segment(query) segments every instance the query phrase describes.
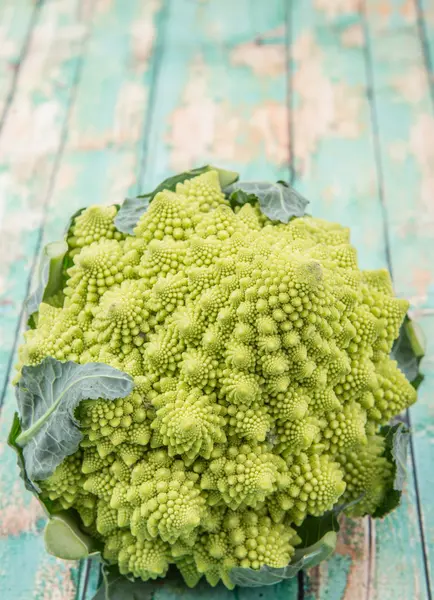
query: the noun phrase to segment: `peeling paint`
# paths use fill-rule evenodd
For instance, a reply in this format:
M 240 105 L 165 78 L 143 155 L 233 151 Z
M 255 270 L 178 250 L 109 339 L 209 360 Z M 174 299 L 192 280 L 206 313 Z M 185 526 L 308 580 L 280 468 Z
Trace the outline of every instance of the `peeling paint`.
M 278 77 L 285 73 L 286 65 L 286 57 L 283 41 L 279 44 L 264 44 L 257 41 L 249 42 L 237 46 L 231 53 L 231 61 L 234 66 L 248 66 L 256 76 L 273 77 Z
M 396 101 L 400 103 L 404 101 L 413 104 L 417 104 L 425 97 L 428 92 L 427 77 L 426 71 L 422 65 L 421 65 L 411 67 L 401 75 L 394 78 L 392 85 L 398 94 Z
M 35 578 L 35 587 L 32 598 L 35 600 L 75 600 L 76 588 L 71 576 L 71 569 L 75 563 L 55 559 L 54 563 L 44 561 L 37 572 Z
M 342 33 L 341 36 L 341 41 L 343 46 L 347 48 L 362 48 L 365 44 L 363 28 L 359 23 L 348 26 Z
M 318 149 L 320 143 L 323 138 L 330 137 L 356 138 L 363 133 L 365 125 L 362 114 L 363 90 L 349 86 L 345 81 L 333 82 L 325 71 L 323 63 L 323 52 L 312 33 L 306 33 L 300 35 L 294 45 L 293 52 L 293 58 L 295 62 L 295 69 L 293 77 L 293 88 L 297 101 L 292 120 L 296 124 L 293 144 L 295 156 L 298 162 L 298 168 L 308 176 L 312 157 Z
M 411 129 L 410 134 L 409 146 L 411 151 L 416 159 L 421 173 L 420 192 L 418 208 L 424 216 L 424 218 L 434 221 L 434 145 L 431 140 L 434 140 L 434 116 L 427 114 L 420 114 Z
M 360 10 L 361 4 L 361 0 L 315 0 L 314 5 L 317 10 L 322 11 L 331 19 L 335 18 L 338 16 L 347 14 L 356 13 Z

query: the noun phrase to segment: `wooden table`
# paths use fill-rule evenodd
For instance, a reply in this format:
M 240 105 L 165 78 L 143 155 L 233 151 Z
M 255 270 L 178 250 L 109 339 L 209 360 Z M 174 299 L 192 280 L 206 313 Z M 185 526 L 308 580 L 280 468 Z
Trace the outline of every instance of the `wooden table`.
M 335 557 L 321 567 L 274 588 L 183 592 L 162 585 L 154 600 L 178 598 L 308 600 L 431 600 L 434 586 L 434 188 L 434 0 L 0 0 L 0 79 L 1 323 L 0 368 L 3 407 L 0 422 L 0 596 L 2 600 L 89 600 L 98 584 L 98 570 L 89 563 L 66 563 L 46 555 L 40 535 L 44 522 L 40 509 L 18 479 L 15 458 L 4 442 L 16 404 L 9 381 L 22 328 L 22 308 L 42 244 L 60 237 L 67 217 L 85 204 L 119 202 L 128 194 L 149 190 L 169 173 L 210 162 L 240 171 L 246 179 L 291 179 L 298 190 L 311 199 L 311 213 L 350 225 L 362 268 L 388 267 L 393 273 L 397 295 L 411 299 L 413 314 L 428 341 L 419 403 L 408 414 L 413 431 L 407 486 L 400 509 L 383 521 L 347 521 Z

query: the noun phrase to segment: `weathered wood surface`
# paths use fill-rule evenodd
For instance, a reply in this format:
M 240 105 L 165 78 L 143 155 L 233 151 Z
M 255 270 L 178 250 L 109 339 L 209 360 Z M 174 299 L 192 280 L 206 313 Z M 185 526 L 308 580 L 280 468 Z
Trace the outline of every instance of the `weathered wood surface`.
M 18 481 L 14 458 L 4 443 L 15 403 L 9 383 L 22 324 L 22 309 L 42 243 L 60 237 L 67 215 L 89 202 L 113 203 L 138 190 L 147 190 L 171 172 L 211 161 L 241 171 L 245 178 L 289 178 L 312 201 L 312 213 L 349 224 L 363 268 L 390 267 L 398 296 L 410 298 L 414 315 L 428 343 L 423 368 L 427 378 L 421 387 L 419 403 L 408 412 L 413 434 L 409 460 L 410 474 L 401 508 L 382 522 L 346 521 L 335 557 L 299 578 L 271 588 L 229 592 L 219 587 L 211 592 L 207 586 L 188 592 L 163 585 L 154 596 L 158 600 L 177 598 L 307 600 L 432 600 L 434 581 L 434 398 L 434 70 L 434 4 L 429 0 L 213 0 L 1 0 L 0 5 L 0 334 L 1 396 L 0 437 L 0 596 L 2 600 L 91 600 L 99 581 L 95 564 L 64 563 L 45 554 L 40 534 L 44 521 L 40 510 Z

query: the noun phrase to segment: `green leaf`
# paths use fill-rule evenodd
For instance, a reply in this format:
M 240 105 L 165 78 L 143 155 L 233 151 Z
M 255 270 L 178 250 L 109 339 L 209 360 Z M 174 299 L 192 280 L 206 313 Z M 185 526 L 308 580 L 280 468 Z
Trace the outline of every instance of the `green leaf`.
M 21 433 L 21 426 L 19 416 L 17 412 L 15 412 L 11 428 L 7 440 L 8 445 L 16 452 L 17 458 L 17 463 L 20 471 L 20 475 L 24 482 L 26 489 L 32 492 L 39 500 L 39 491 L 28 476 L 26 471 L 23 453 L 23 449 L 15 442 Z M 44 507 L 45 509 L 45 503 L 43 503 Z
M 279 221 L 287 224 L 291 218 L 304 216 L 306 207 L 309 202 L 302 196 L 290 185 L 283 181 L 279 181 L 275 183 L 267 182 L 237 182 L 225 188 L 224 192 L 229 198 L 232 203 L 242 205 L 246 203 L 250 203 L 259 202 L 260 209 L 267 217 L 274 221 Z
M 95 595 L 92 600 L 151 600 L 154 596 L 157 587 L 154 582 L 145 582 L 139 579 L 131 580 L 125 576 L 120 574 L 117 567 L 104 565 L 102 568 L 103 580 L 102 584 Z
M 27 473 L 22 448 L 15 442 L 21 433 L 21 426 L 18 413 L 15 413 L 10 432 L 7 440 L 8 444 L 16 453 L 21 477 L 27 490 L 35 496 L 49 519 L 45 529 L 45 544 L 48 552 L 60 558 L 71 559 L 83 558 L 99 552 L 99 543 L 82 532 L 79 525 L 80 521 L 77 514 L 72 508 L 67 511 L 62 510 L 50 499 L 41 495 L 37 486 L 32 482 Z
M 25 488 L 33 494 L 37 499 L 48 517 L 56 513 L 55 503 L 48 498 L 40 496 L 39 488 L 32 482 L 27 473 L 23 453 L 23 449 L 15 442 L 21 433 L 21 426 L 18 413 L 15 413 L 10 431 L 7 440 L 8 444 L 15 452 L 17 456 L 17 462 L 20 472 L 20 476 L 24 482 Z
M 62 511 L 52 516 L 48 521 L 45 527 L 44 534 L 44 539 L 46 551 L 50 554 L 56 557 L 67 560 L 78 560 L 86 558 L 97 552 L 97 546 L 92 538 L 81 531 L 76 521 L 71 514 L 66 511 Z
M 48 299 L 63 290 L 64 278 L 63 273 L 63 262 L 68 249 L 67 241 L 60 241 L 47 244 L 43 249 L 40 262 L 37 288 L 32 292 L 26 301 L 25 308 L 28 316 L 27 319 L 31 326 L 35 324 L 34 320 L 36 311 L 37 313 L 40 303 Z
M 124 233 L 132 235 L 137 224 L 141 216 L 146 212 L 153 197 L 149 196 L 141 196 L 125 199 L 118 213 L 115 218 L 115 225 L 118 230 Z
M 221 187 L 223 188 L 234 182 L 238 179 L 238 173 L 217 168 L 210 165 L 207 165 L 202 167 L 190 170 L 170 177 L 166 179 L 151 192 L 140 195 L 134 198 L 127 198 L 124 202 L 115 218 L 115 226 L 121 232 L 128 234 L 133 234 L 136 225 L 141 216 L 145 213 L 154 197 L 163 190 L 168 190 L 175 191 L 177 184 L 197 176 L 210 170 L 214 170 L 218 172 Z
M 240 175 L 236 172 L 229 170 L 222 169 L 211 165 L 210 164 L 206 170 L 213 170 L 217 171 L 221 188 L 223 189 L 237 181 Z
M 392 426 L 384 426 L 380 429 L 380 433 L 385 439 L 385 456 L 393 465 L 393 476 L 389 487 L 381 504 L 376 510 L 372 516 L 375 518 L 382 518 L 392 511 L 400 504 L 403 487 L 406 476 L 406 467 L 408 450 L 410 439 L 410 432 L 407 426 L 403 423 L 399 423 Z
M 81 400 L 102 398 L 109 400 L 125 397 L 132 391 L 133 381 L 131 377 L 119 370 L 102 363 L 89 363 L 82 365 L 70 361 L 62 363 L 51 357 L 47 357 L 39 365 L 23 367 L 22 375 L 16 387 L 16 392 L 21 421 L 22 433 L 16 437 L 15 443 L 23 448 L 24 463 L 28 476 L 33 482 L 43 480 L 50 476 L 62 461 L 77 450 L 83 437 L 73 413 Z
M 419 371 L 420 362 L 424 356 L 424 345 L 420 338 L 421 336 L 412 320 L 406 315 L 403 323 L 400 329 L 399 335 L 392 348 L 391 357 L 398 362 L 398 366 L 412 384 L 416 390 L 424 378 L 423 374 Z
M 232 206 L 233 207 L 237 205 L 242 206 L 245 204 L 250 204 L 254 205 L 259 201 L 258 197 L 254 194 L 250 194 L 246 192 L 241 189 L 237 189 L 230 194 L 229 199 Z
M 49 301 L 57 296 L 63 297 L 63 291 L 67 278 L 66 271 L 68 267 L 72 266 L 72 261 L 69 256 L 68 251 L 69 249 L 67 241 L 71 227 L 76 217 L 80 215 L 85 209 L 81 208 L 72 215 L 68 221 L 64 233 L 63 240 L 49 243 L 43 248 L 40 259 L 38 272 L 37 285 L 36 289 L 30 294 L 25 303 L 25 308 L 27 316 L 26 321 L 28 327 L 34 329 L 37 325 L 37 321 L 39 306 L 42 301 L 55 304 Z

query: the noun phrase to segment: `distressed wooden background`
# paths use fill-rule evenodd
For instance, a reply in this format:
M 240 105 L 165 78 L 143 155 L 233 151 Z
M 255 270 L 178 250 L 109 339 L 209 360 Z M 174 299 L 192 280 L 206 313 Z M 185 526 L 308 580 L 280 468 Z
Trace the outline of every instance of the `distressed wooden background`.
M 169 173 L 209 162 L 239 170 L 245 178 L 289 179 L 311 200 L 312 214 L 351 225 L 362 268 L 388 267 L 392 271 L 397 295 L 410 298 L 414 315 L 428 343 L 419 403 L 407 415 L 413 431 L 406 491 L 401 508 L 382 522 L 346 522 L 335 557 L 319 568 L 274 588 L 207 592 L 205 587 L 189 592 L 161 586 L 154 600 L 190 599 L 237 600 L 432 600 L 434 579 L 434 0 L 0 0 L 0 311 L 0 383 L 2 410 L 0 421 L 0 596 L 2 600 L 90 600 L 98 584 L 98 571 L 89 563 L 66 563 L 48 556 L 42 547 L 42 512 L 18 479 L 15 458 L 4 443 L 14 409 L 14 396 L 9 381 L 22 326 L 22 308 L 42 244 L 60 237 L 67 216 L 88 203 L 114 203 L 139 190 L 146 192 Z

